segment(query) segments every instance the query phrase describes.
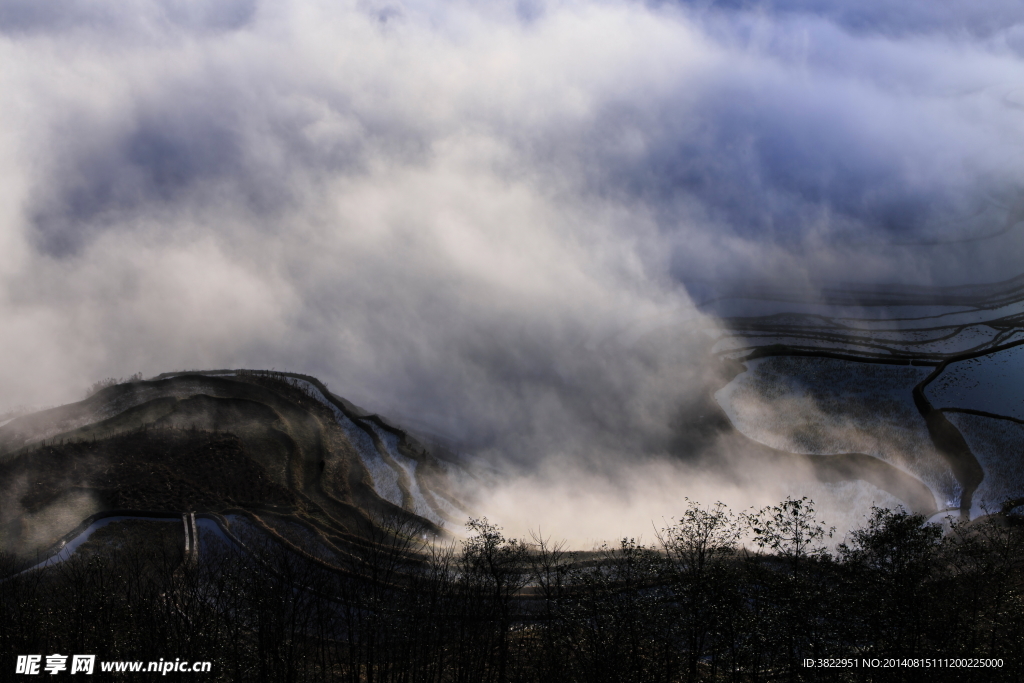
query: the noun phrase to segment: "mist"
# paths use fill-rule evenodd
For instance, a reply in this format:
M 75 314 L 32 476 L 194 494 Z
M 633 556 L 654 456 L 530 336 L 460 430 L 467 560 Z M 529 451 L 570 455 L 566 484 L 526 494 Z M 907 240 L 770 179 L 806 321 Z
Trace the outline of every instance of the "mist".
M 340 396 L 452 438 L 508 475 L 507 487 L 491 493 L 496 517 L 524 527 L 513 511 L 552 502 L 551 519 L 590 518 L 571 532 L 586 539 L 608 520 L 648 520 L 682 507 L 682 496 L 743 506 L 792 490 L 789 479 L 746 477 L 739 442 L 724 447 L 716 432 L 680 446 L 680 432 L 702 419 L 702 407 L 726 380 L 706 359 L 718 322 L 699 306 L 703 284 L 742 280 L 801 288 L 812 300 L 821 287 L 839 282 L 945 285 L 994 281 L 1018 274 L 1024 159 L 1024 9 L 1009 1 L 980 9 L 970 3 L 777 3 L 504 2 L 490 3 L 157 0 L 40 3 L 0 0 L 0 409 L 74 401 L 97 378 L 204 368 L 273 368 L 316 375 Z

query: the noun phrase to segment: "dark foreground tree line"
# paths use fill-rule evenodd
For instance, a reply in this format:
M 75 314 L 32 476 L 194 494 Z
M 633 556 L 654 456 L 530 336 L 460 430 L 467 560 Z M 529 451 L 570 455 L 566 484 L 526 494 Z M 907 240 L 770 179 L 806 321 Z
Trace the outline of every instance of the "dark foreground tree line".
M 574 553 L 545 539 L 509 539 L 485 520 L 472 520 L 467 541 L 421 547 L 405 525 L 382 526 L 375 541 L 347 561 L 341 571 L 290 551 L 265 536 L 248 538 L 245 550 L 207 542 L 199 562 L 184 562 L 178 537 L 154 532 L 143 543 L 125 536 L 102 552 L 82 552 L 51 568 L 14 574 L 14 563 L 5 559 L 8 578 L 0 583 L 0 680 L 27 680 L 14 674 L 15 654 L 96 654 L 98 660 L 208 660 L 214 663 L 210 674 L 168 674 L 165 679 L 262 682 L 343 681 L 354 683 L 655 682 L 696 681 L 1020 681 L 1024 632 L 1024 529 L 1004 514 L 943 531 L 902 510 L 875 509 L 867 525 L 830 550 L 827 528 L 816 520 L 810 500 L 789 500 L 756 513 L 736 515 L 725 507 L 690 504 L 680 519 L 660 531 L 652 546 L 629 539 L 594 552 Z M 965 667 L 975 660 L 1002 660 L 1002 667 Z

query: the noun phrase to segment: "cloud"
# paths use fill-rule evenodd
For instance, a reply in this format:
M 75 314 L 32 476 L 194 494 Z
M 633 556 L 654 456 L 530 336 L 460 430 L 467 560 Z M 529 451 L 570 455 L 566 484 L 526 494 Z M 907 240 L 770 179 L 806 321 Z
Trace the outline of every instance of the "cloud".
M 1015 275 L 1020 256 L 1024 26 L 1017 2 L 980 10 L 971 3 L 775 3 L 501 2 L 495 3 L 155 0 L 39 3 L 0 0 L 0 304 L 0 405 L 70 401 L 96 378 L 200 367 L 277 367 L 317 374 L 350 399 L 424 421 L 498 457 L 521 462 L 565 453 L 605 463 L 672 449 L 680 414 L 699 404 L 719 379 L 703 355 L 715 321 L 694 311 L 689 294 L 702 279 L 752 278 L 818 287 L 827 279 L 945 284 Z

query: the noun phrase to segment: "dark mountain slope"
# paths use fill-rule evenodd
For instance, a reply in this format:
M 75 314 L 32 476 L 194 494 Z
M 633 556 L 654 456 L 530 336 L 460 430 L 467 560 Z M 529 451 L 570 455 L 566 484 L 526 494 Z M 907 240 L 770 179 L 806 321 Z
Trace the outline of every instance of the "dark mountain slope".
M 433 533 L 464 518 L 447 475 L 463 471 L 443 450 L 418 441 L 401 429 L 334 396 L 315 378 L 279 373 L 240 371 L 230 374 L 184 374 L 111 386 L 80 402 L 19 417 L 0 428 L 0 546 L 23 556 L 45 553 L 88 518 L 114 510 L 162 513 L 243 511 L 255 520 L 267 515 L 313 528 L 334 538 L 357 540 L 369 534 L 378 518 L 395 517 L 410 520 L 424 532 Z

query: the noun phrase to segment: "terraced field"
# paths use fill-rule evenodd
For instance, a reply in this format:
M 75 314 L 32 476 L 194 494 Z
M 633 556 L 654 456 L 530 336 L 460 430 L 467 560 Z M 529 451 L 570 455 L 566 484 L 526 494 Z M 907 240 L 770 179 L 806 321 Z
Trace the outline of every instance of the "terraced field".
M 946 416 L 961 432 L 986 475 L 975 492 L 971 515 L 976 516 L 988 511 L 996 512 L 1005 501 L 1020 498 L 1024 489 L 1024 424 L 1013 421 L 964 413 L 950 412 Z
M 309 545 L 314 536 L 323 548 L 343 555 L 346 543 L 361 542 L 383 517 L 407 519 L 428 535 L 442 533 L 446 525 L 456 526 L 468 516 L 453 481 L 473 478 L 451 453 L 331 394 L 316 378 L 279 373 L 218 371 L 207 373 L 174 374 L 109 387 L 81 402 L 11 419 L 0 428 L 0 539 L 3 549 L 25 557 L 53 553 L 87 529 L 81 525 L 110 516 L 178 515 L 188 512 L 222 516 L 224 529 L 232 526 L 225 514 L 297 548 Z
M 385 516 L 411 520 L 424 535 L 459 526 L 471 512 L 462 501 L 479 482 L 463 460 L 446 448 L 333 395 L 316 378 L 284 373 L 221 370 L 171 374 L 109 387 L 81 402 L 3 420 L 0 432 L 0 546 L 25 558 L 56 553 L 93 522 L 112 515 L 130 516 L 199 514 L 202 542 L 237 542 L 232 530 L 269 536 L 288 547 L 345 563 L 347 545 L 364 542 Z M 712 353 L 736 371 L 699 412 L 692 434 L 715 440 L 727 431 L 770 468 L 812 471 L 814 495 L 830 497 L 834 509 L 898 502 L 931 516 L 949 510 L 975 516 L 1009 499 L 1024 498 L 1024 392 L 1018 379 L 1024 369 L 1024 279 L 954 290 L 833 291 L 811 304 L 763 288 L 757 296 L 721 296 L 704 302 L 705 309 L 726 317 Z
M 1020 424 L 1024 416 L 1024 276 L 1000 283 L 956 288 L 855 288 L 826 290 L 819 301 L 803 302 L 795 293 L 762 289 L 756 298 L 740 293 L 708 298 L 702 307 L 723 317 L 725 326 L 712 350 L 721 360 L 742 362 L 744 370 L 716 393 L 716 398 L 736 429 L 754 441 L 787 452 L 829 456 L 865 455 L 877 459 L 922 482 L 934 494 L 936 510 L 957 509 L 964 515 L 983 515 L 982 504 L 993 509 L 1006 500 L 1024 496 Z
M 980 411 L 1024 421 L 1024 363 L 1024 346 L 1015 346 L 993 353 L 966 358 L 946 365 L 941 374 L 928 384 L 926 391 L 929 401 L 941 409 L 962 409 Z
M 935 495 L 937 509 L 959 507 L 961 490 L 948 465 L 931 441 L 926 422 L 914 405 L 912 390 L 931 372 L 930 368 L 859 363 L 831 358 L 776 356 L 749 360 L 747 370 L 715 395 L 739 431 L 753 440 L 779 450 L 802 454 L 833 455 L 860 453 L 875 457 L 921 480 Z

